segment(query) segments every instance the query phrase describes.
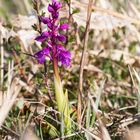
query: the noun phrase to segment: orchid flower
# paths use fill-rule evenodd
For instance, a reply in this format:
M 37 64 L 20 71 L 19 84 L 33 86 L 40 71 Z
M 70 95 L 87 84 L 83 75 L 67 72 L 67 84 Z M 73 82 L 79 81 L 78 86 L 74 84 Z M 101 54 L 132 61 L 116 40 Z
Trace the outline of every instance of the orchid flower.
M 42 48 L 43 49 L 39 51 L 34 54 L 35 57 L 38 62 L 38 63 L 42 64 L 45 63 L 47 57 L 53 64 L 54 75 L 55 95 L 59 113 L 61 113 L 60 118 L 62 121 L 64 117 L 64 121 L 62 123 L 61 128 L 63 127 L 65 131 L 64 133 L 65 133 L 69 134 L 70 132 L 71 127 L 70 114 L 69 108 L 67 90 L 64 94 L 63 89 L 63 88 L 59 74 L 58 65 L 59 62 L 63 65 L 67 67 L 70 66 L 71 58 L 71 54 L 68 50 L 67 51 L 63 45 L 66 41 L 67 39 L 65 35 L 60 33 L 60 31 L 68 29 L 69 25 L 66 23 L 60 24 L 58 21 L 59 15 L 59 11 L 62 6 L 61 2 L 57 2 L 56 0 L 52 0 L 52 3 L 48 5 L 48 10 L 50 14 L 50 16 L 49 17 L 39 16 L 39 20 L 44 24 L 47 25 L 48 29 L 47 31 L 43 31 L 40 35 L 35 38 L 35 40 L 40 42 L 43 44 L 48 44 Z

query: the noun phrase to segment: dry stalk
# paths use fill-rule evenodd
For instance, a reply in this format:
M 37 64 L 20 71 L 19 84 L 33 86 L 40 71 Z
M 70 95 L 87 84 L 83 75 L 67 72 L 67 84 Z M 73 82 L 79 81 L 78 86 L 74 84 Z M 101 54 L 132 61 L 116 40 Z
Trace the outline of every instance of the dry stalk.
M 7 87 L 7 91 L 2 93 L 2 91 L 0 94 L 2 94 L 2 98 L 0 98 L 1 99 L 0 102 L 1 103 L 0 110 L 0 127 L 1 127 L 7 116 L 15 101 L 21 89 L 21 86 L 19 85 L 17 80 L 13 80 L 12 77 L 13 79 L 13 63 L 10 63 L 9 61 L 8 76 Z
M 0 42 L 1 52 L 0 50 L 1 58 L 0 71 L 0 77 L 1 75 L 0 80 L 0 86 L 2 90 L 4 76 L 4 49 L 2 43 L 3 45 L 2 37 L 2 33 L 0 31 Z
M 90 22 L 92 11 L 93 0 L 89 0 L 87 12 L 87 18 L 86 25 L 85 34 L 83 46 L 83 50 L 81 59 L 80 63 L 80 67 L 79 82 L 79 86 L 78 101 L 77 116 L 77 121 L 80 126 L 81 126 L 81 120 L 82 122 L 81 113 L 82 106 L 81 104 L 82 100 L 83 84 L 83 74 L 85 62 L 85 57 L 87 49 L 88 43 L 88 37 L 90 26 Z

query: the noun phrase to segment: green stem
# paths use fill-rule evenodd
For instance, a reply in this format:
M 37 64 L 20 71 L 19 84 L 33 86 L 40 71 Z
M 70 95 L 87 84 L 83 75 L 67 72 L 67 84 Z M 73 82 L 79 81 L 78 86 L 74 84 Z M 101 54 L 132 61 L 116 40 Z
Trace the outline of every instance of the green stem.
M 68 103 L 68 99 L 67 90 L 64 95 L 63 88 L 59 74 L 58 67 L 58 63 L 56 58 L 54 58 L 53 63 L 54 72 L 54 76 L 55 92 L 56 100 L 58 108 L 58 110 L 61 114 L 60 113 L 61 124 L 62 122 L 61 129 L 63 134 L 62 135 L 65 133 L 70 134 L 71 123 L 70 118 L 70 112 Z M 65 125 L 65 129 L 64 127 Z
M 61 81 L 60 78 L 58 68 L 58 63 L 56 58 L 54 58 L 53 62 L 54 74 L 56 78 L 59 82 Z
M 58 63 L 56 58 L 54 58 L 53 64 L 54 72 L 54 76 L 55 90 L 56 99 L 58 106 L 58 111 L 61 113 L 63 113 L 63 108 L 64 96 L 63 89 L 61 81 L 59 74 L 58 67 Z

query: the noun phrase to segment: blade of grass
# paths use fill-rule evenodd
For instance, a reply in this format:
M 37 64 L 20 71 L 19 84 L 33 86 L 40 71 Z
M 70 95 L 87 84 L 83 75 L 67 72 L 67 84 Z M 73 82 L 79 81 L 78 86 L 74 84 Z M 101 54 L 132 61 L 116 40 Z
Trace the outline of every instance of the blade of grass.
M 103 80 L 100 87 L 98 88 L 97 93 L 97 97 L 95 103 L 97 109 L 98 109 L 100 100 L 101 100 L 101 94 L 103 93 L 103 89 L 105 84 L 106 79 L 104 80 Z M 95 113 L 93 111 L 92 116 L 91 123 L 91 127 L 93 127 L 95 120 Z
M 99 116 L 98 111 L 98 110 L 94 101 L 92 98 L 92 95 L 91 97 L 90 92 L 88 92 L 88 96 L 91 102 L 92 108 L 93 108 L 93 112 L 94 112 L 97 118 L 99 124 L 99 128 L 101 132 L 102 138 L 102 140 L 111 140 L 110 136 L 107 129 L 106 128 L 103 123 Z
M 96 116 L 95 112 L 92 112 L 91 111 L 91 103 L 88 97 L 87 113 L 86 116 L 86 128 L 92 127 L 90 128 L 92 128 L 95 122 L 95 116 Z M 95 105 L 98 111 L 99 104 L 101 99 L 101 95 L 103 92 L 103 90 L 105 83 L 106 80 L 103 80 L 100 87 L 98 89 L 96 95 L 97 95 L 95 103 Z M 85 135 L 87 139 L 87 140 L 91 140 L 92 139 L 91 136 L 86 133 L 85 134 Z M 91 114 L 91 112 L 92 113 L 92 117 Z
M 138 85 L 136 86 L 138 91 L 138 113 L 140 113 L 140 78 L 138 74 L 135 70 L 134 68 L 133 70 L 135 75 L 138 82 Z
M 88 129 L 90 126 L 91 116 L 90 118 L 91 112 L 91 104 L 89 99 L 88 98 L 87 105 L 88 103 L 87 107 L 86 120 L 86 128 Z M 85 136 L 87 140 L 92 140 L 91 136 L 87 133 L 85 131 Z

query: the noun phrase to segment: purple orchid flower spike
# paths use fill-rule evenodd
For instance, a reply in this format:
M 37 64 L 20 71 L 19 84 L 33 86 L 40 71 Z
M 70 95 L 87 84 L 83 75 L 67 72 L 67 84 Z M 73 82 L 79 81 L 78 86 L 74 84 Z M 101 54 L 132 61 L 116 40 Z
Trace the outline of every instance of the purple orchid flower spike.
M 65 49 L 61 44 L 60 46 L 61 42 L 64 43 L 65 43 L 67 39 L 65 35 L 59 33 L 59 31 L 68 29 L 69 25 L 67 23 L 59 24 L 57 21 L 57 20 L 59 16 L 59 10 L 62 6 L 61 2 L 57 2 L 56 0 L 52 0 L 52 2 L 48 7 L 48 11 L 50 12 L 50 16 L 48 17 L 40 16 L 39 18 L 42 23 L 47 25 L 48 29 L 48 31 L 42 32 L 40 36 L 36 37 L 35 40 L 40 42 L 43 43 L 48 44 L 49 48 L 48 47 L 44 48 L 40 51 L 35 54 L 35 57 L 40 64 L 44 63 L 46 60 L 46 56 L 47 58 L 48 56 L 53 63 L 54 59 L 58 59 L 56 60 L 62 64 L 62 65 L 66 66 L 70 66 L 71 56 L 70 52 Z
M 40 16 L 38 21 L 44 24 L 48 27 L 47 31 L 42 32 L 39 36 L 35 38 L 35 40 L 41 42 L 42 50 L 41 50 L 34 54 L 35 57 L 39 64 L 44 64 L 46 61 L 48 57 L 52 63 L 53 67 L 54 82 L 55 94 L 58 110 L 60 113 L 60 120 L 62 120 L 61 116 L 62 117 L 63 115 L 63 120 L 64 125 L 62 126 L 61 124 L 61 130 L 64 129 L 64 133 L 69 134 L 70 134 L 71 128 L 70 112 L 68 100 L 67 90 L 64 94 L 63 87 L 59 73 L 58 64 L 59 63 L 61 63 L 63 66 L 68 67 L 70 66 L 71 58 L 71 54 L 67 49 L 63 47 L 65 42 L 67 41 L 67 37 L 60 31 L 65 31 L 70 26 L 66 23 L 60 24 L 58 21 L 59 15 L 59 11 L 62 6 L 62 3 L 55 0 L 52 0 L 52 3 L 48 5 L 48 10 L 50 14 L 49 17 Z

